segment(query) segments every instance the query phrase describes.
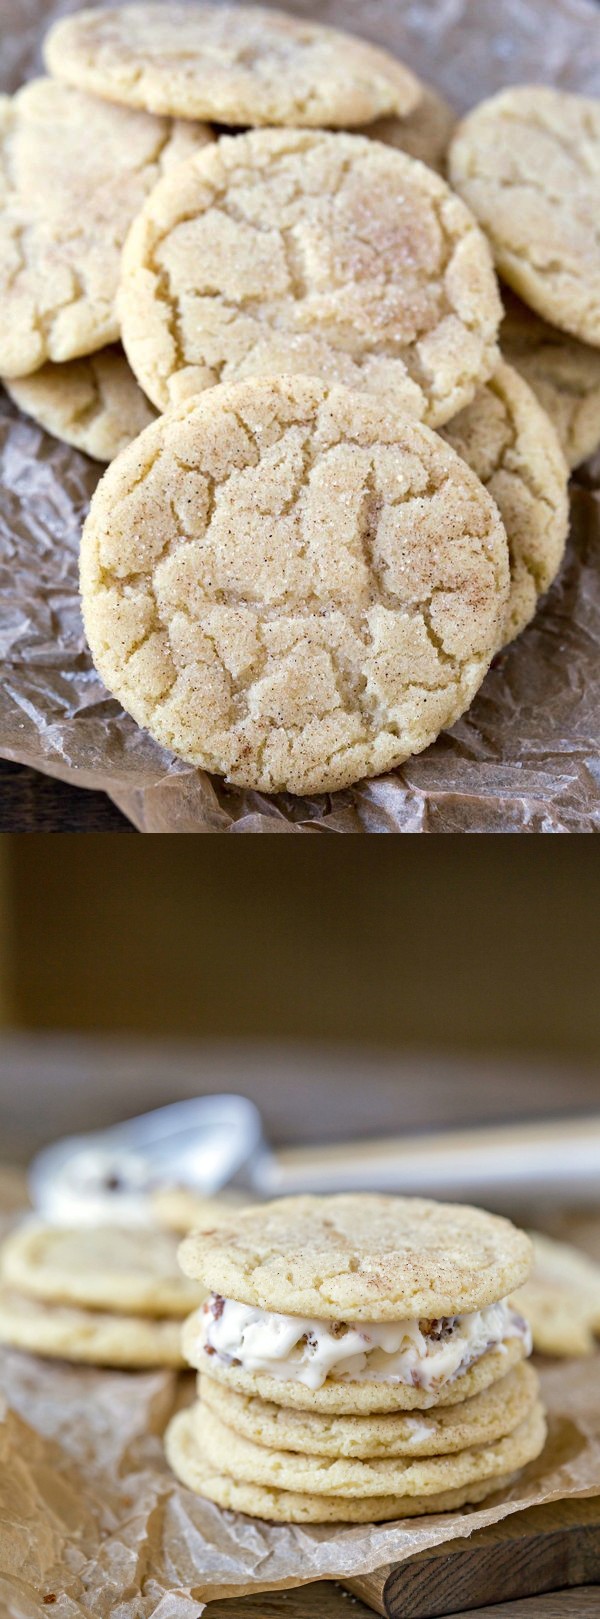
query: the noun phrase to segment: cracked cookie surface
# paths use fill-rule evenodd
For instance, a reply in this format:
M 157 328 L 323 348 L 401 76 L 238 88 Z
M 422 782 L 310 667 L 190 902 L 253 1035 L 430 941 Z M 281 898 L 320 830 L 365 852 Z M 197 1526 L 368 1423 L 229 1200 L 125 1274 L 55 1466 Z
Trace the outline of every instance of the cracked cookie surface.
M 391 55 L 361 39 L 264 7 L 201 4 L 192 6 L 149 4 L 81 11 L 56 23 L 46 39 L 45 58 L 51 73 L 100 96 L 157 113 L 208 119 L 226 125 L 356 125 L 387 113 L 407 113 L 417 104 L 421 92 L 418 80 Z
M 488 244 L 467 210 L 439 176 L 395 149 L 359 135 L 296 130 L 265 130 L 222 139 L 157 185 L 132 227 L 125 246 L 119 304 L 125 348 L 137 378 L 159 410 L 207 387 L 246 375 L 303 373 L 386 397 L 399 410 L 434 427 L 452 418 L 490 375 L 498 358 L 496 339 L 501 310 Z
M 492 1443 L 513 1430 L 526 1417 L 538 1394 L 538 1378 L 532 1366 L 522 1362 L 496 1383 L 469 1400 L 450 1407 L 438 1405 L 428 1413 L 415 1416 L 400 1412 L 366 1415 L 329 1415 L 316 1411 L 302 1411 L 241 1394 L 206 1375 L 199 1378 L 200 1401 L 238 1433 L 257 1444 L 276 1449 L 341 1458 L 353 1458 L 403 1456 L 412 1458 L 451 1454 L 471 1446 Z
M 429 86 L 423 84 L 421 98 L 416 108 L 405 117 L 389 117 L 378 120 L 362 128 L 360 133 L 388 144 L 423 162 L 440 174 L 444 173 L 446 156 L 457 117 L 447 102 Z
M 244 785 L 267 791 L 323 792 L 384 771 L 425 747 L 470 704 L 499 642 L 508 592 L 508 553 L 505 533 L 495 503 L 453 451 L 420 423 L 404 423 L 375 399 L 300 376 L 239 382 L 188 401 L 153 424 L 107 469 L 96 491 L 81 542 L 81 585 L 85 626 L 94 661 L 108 688 L 158 741 L 189 761 Z
M 213 138 L 204 125 L 180 124 L 108 104 L 52 80 L 35 79 L 12 97 L 0 97 L 0 377 L 19 378 L 37 370 L 48 360 L 64 362 L 115 341 L 119 334 L 115 305 L 121 250 L 128 228 L 158 176 Z
M 573 469 L 594 453 L 600 444 L 600 350 L 567 335 L 543 320 L 506 289 L 502 289 L 505 312 L 500 334 L 502 352 L 526 380 L 553 423 L 569 466 Z
M 529 305 L 548 321 L 592 345 L 600 345 L 600 102 L 542 86 L 523 86 L 505 91 L 476 107 L 461 123 L 450 147 L 449 168 L 451 182 L 467 202 L 489 237 L 500 274 Z
M 155 413 L 136 381 L 121 348 L 116 344 L 89 356 L 60 365 L 50 362 L 25 378 L 6 381 L 7 392 L 18 406 L 49 433 L 100 461 L 109 463 L 140 432 L 154 420 Z
M 443 436 L 481 479 L 498 506 L 507 534 L 510 563 L 510 589 L 503 640 L 507 644 L 525 628 L 535 614 L 539 597 L 548 590 L 561 565 L 569 523 L 568 469 L 555 429 L 527 383 L 511 366 L 501 363 L 488 383 L 478 391 L 473 401 L 443 432 Z
M 468 1206 L 438 1203 L 423 1199 L 367 1194 L 343 1194 L 326 1197 L 308 1196 L 291 1197 L 240 1211 L 216 1229 L 199 1229 L 184 1239 L 178 1254 L 185 1274 L 199 1278 L 209 1290 L 260 1308 L 327 1319 L 384 1320 L 449 1315 L 479 1309 L 504 1297 L 531 1270 L 532 1252 L 530 1240 L 507 1220 Z

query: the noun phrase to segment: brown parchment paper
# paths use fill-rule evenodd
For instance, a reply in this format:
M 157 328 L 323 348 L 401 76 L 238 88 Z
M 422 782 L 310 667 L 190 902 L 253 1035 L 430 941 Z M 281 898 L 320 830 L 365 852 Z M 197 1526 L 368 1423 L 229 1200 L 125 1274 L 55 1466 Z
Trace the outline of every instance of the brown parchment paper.
M 564 1497 L 600 1494 L 600 1359 L 553 1365 L 542 1371 L 543 1392 L 550 1412 L 550 1435 L 543 1455 L 512 1488 L 491 1498 L 491 1504 L 474 1510 L 375 1526 L 279 1527 L 221 1510 L 189 1493 L 172 1477 L 163 1456 L 160 1433 L 177 1399 L 194 1397 L 194 1378 L 170 1373 L 123 1374 L 46 1362 L 5 1350 L 0 1356 L 0 1609 L 4 1619 L 43 1619 L 50 1607 L 58 1619 L 197 1619 L 208 1599 L 297 1585 L 323 1578 L 352 1578 L 489 1524 L 521 1508 Z
M 574 490 L 572 535 L 563 572 L 534 625 L 495 664 L 467 715 L 423 754 L 391 774 L 337 794 L 306 799 L 274 798 L 230 788 L 183 763 L 151 741 L 107 694 L 92 667 L 82 631 L 77 594 L 77 554 L 80 526 L 100 470 L 23 419 L 0 391 L 0 754 L 84 786 L 105 789 L 140 830 L 150 832 L 336 832 L 591 832 L 600 829 L 600 466 L 578 475 Z M 600 7 L 587 0 L 294 0 L 293 11 L 346 27 L 394 50 L 440 89 L 460 111 L 508 83 L 532 79 L 600 95 Z M 39 67 L 39 40 L 51 20 L 60 12 L 77 9 L 76 0 L 0 0 L 2 89 L 12 90 Z

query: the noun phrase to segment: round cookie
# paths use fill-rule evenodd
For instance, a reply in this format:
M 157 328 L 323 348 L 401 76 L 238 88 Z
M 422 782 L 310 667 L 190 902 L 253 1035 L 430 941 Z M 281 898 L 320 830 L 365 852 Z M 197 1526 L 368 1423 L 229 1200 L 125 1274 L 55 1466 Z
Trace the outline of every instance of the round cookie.
M 469 1206 L 366 1193 L 351 1193 L 332 1196 L 303 1196 L 284 1198 L 233 1214 L 229 1224 L 189 1234 L 180 1247 L 179 1260 L 186 1275 L 200 1279 L 209 1290 L 262 1309 L 320 1318 L 379 1321 L 452 1315 L 478 1310 L 506 1296 L 531 1270 L 532 1250 L 529 1238 L 506 1219 Z
M 515 1296 L 515 1303 L 530 1325 L 535 1351 L 552 1356 L 579 1356 L 593 1354 L 600 1336 L 600 1267 L 589 1256 L 567 1243 L 560 1243 L 539 1233 L 531 1233 L 534 1250 L 534 1268 L 529 1279 Z
M 488 245 L 467 209 L 441 178 L 400 151 L 363 136 L 322 131 L 269 129 L 221 139 L 159 183 L 132 226 L 123 254 L 119 307 L 124 345 L 137 379 L 159 410 L 205 388 L 244 376 L 301 373 L 380 395 L 398 410 L 435 427 L 453 417 L 491 373 L 498 357 L 496 341 L 501 308 Z
M 320 1388 L 313 1389 L 295 1380 L 290 1380 L 264 1373 L 250 1373 L 238 1367 L 219 1362 L 217 1357 L 208 1357 L 199 1347 L 200 1311 L 193 1313 L 183 1325 L 182 1343 L 185 1362 L 201 1369 L 202 1376 L 242 1395 L 296 1410 L 343 1416 L 362 1416 L 437 1409 L 440 1394 L 407 1384 L 365 1380 L 357 1381 L 328 1378 Z M 488 1352 L 444 1387 L 442 1396 L 444 1408 L 462 1404 L 505 1377 L 511 1369 L 520 1363 L 528 1352 L 523 1337 L 506 1338 L 502 1345 Z
M 378 401 L 303 376 L 241 382 L 186 402 L 146 430 L 106 472 L 95 493 L 81 544 L 81 589 L 86 633 L 97 668 L 109 689 L 157 740 L 194 764 L 261 791 L 319 792 L 345 786 L 367 774 L 380 774 L 427 745 L 468 706 L 499 643 L 508 591 L 508 551 L 497 508 L 476 478 L 440 439 L 420 424 L 404 424 Z
M 17 405 L 49 433 L 100 461 L 110 462 L 141 431 L 154 419 L 155 413 L 137 383 L 121 349 L 115 345 L 90 356 L 59 365 L 50 362 L 27 377 L 5 382 L 7 392 Z
M 45 58 L 49 70 L 59 78 L 113 101 L 159 113 L 208 120 L 227 125 L 356 125 L 390 112 L 409 113 L 420 98 L 420 84 L 408 70 L 384 51 L 350 35 L 259 6 L 206 5 L 197 0 L 193 7 L 171 4 L 148 4 L 80 11 L 57 22 L 46 37 Z
M 394 1456 L 425 1457 L 447 1454 L 496 1441 L 517 1427 L 534 1404 L 538 1389 L 538 1378 L 532 1366 L 522 1363 L 495 1384 L 472 1399 L 454 1407 L 437 1406 L 427 1415 L 414 1416 L 398 1413 L 367 1416 L 328 1416 L 315 1411 L 303 1412 L 242 1395 L 205 1375 L 198 1378 L 201 1402 L 241 1436 L 267 1448 L 343 1458 L 387 1457 Z
M 120 333 L 115 308 L 121 249 L 129 226 L 158 177 L 214 137 L 203 125 L 179 124 L 108 104 L 46 78 L 27 83 L 14 97 L 0 96 L 0 377 L 19 378 L 39 369 L 48 360 L 64 362 L 115 341 Z
M 188 1408 L 177 1413 L 168 1426 L 165 1437 L 167 1459 L 173 1471 L 185 1486 L 222 1507 L 276 1522 L 366 1522 L 381 1521 L 455 1509 L 469 1503 L 477 1503 L 512 1482 L 512 1476 L 488 1480 L 427 1497 L 369 1497 L 364 1500 L 295 1493 L 276 1488 L 238 1482 L 210 1464 L 199 1446 L 195 1430 L 193 1410 Z
M 304 1494 L 364 1499 L 369 1496 L 428 1496 L 504 1475 L 519 1468 L 539 1455 L 545 1441 L 546 1427 L 542 1403 L 538 1400 L 515 1430 L 492 1444 L 477 1446 L 454 1454 L 412 1460 L 398 1456 L 363 1459 L 304 1454 L 265 1448 L 243 1437 L 220 1420 L 213 1411 L 198 1403 L 192 1409 L 192 1419 L 199 1448 L 209 1464 L 242 1482 L 265 1485 Z
M 427 85 L 422 85 L 421 99 L 413 111 L 403 118 L 395 117 L 383 118 L 361 128 L 360 133 L 395 147 L 415 159 L 420 160 L 440 174 L 444 173 L 446 156 L 456 121 L 456 117 L 451 107 L 437 92 Z
M 10 1233 L 0 1250 L 0 1275 L 4 1284 L 35 1299 L 98 1310 L 119 1311 L 129 1315 L 183 1317 L 201 1301 L 203 1290 L 180 1275 L 178 1267 L 176 1239 L 166 1232 L 117 1227 L 69 1229 L 50 1226 L 32 1218 Z
M 463 197 L 489 236 L 499 272 L 532 308 L 554 325 L 593 345 L 600 345 L 600 239 L 597 228 L 600 211 L 600 102 L 535 84 L 508 89 L 479 105 L 461 122 L 449 149 L 450 182 Z
M 0 1285 L 0 1343 L 49 1358 L 63 1358 L 74 1362 L 128 1368 L 162 1367 L 181 1368 L 184 1364 L 181 1349 L 181 1322 L 176 1319 L 155 1319 L 109 1313 L 51 1304 L 26 1296 Z
M 511 366 L 502 362 L 474 399 L 441 434 L 475 472 L 497 504 L 507 535 L 510 563 L 510 590 L 502 643 L 508 643 L 522 631 L 534 616 L 540 596 L 547 591 L 557 573 L 563 556 L 569 523 L 568 469 L 553 425 L 528 385 Z
M 553 423 L 569 466 L 573 469 L 593 454 L 600 444 L 600 351 L 563 333 L 540 318 L 507 289 L 503 289 L 505 313 L 500 332 L 501 345 L 504 355 L 526 380 Z

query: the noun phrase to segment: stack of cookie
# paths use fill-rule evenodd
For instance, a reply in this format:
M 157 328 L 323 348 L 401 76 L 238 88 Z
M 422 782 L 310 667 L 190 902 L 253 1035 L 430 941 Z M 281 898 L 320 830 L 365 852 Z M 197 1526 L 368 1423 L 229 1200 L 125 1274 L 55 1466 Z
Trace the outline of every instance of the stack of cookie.
M 111 454 L 157 411 L 100 482 L 82 538 L 81 582 L 85 627 L 94 661 L 108 688 L 158 741 L 188 761 L 247 788 L 300 794 L 333 790 L 393 768 L 435 740 L 471 703 L 496 653 L 526 627 L 561 565 L 568 524 L 568 468 L 600 442 L 600 258 L 596 229 L 600 108 L 591 101 L 543 88 L 521 87 L 481 105 L 454 131 L 451 111 L 401 63 L 367 43 L 268 9 L 199 3 L 191 7 L 142 4 L 74 13 L 55 24 L 45 45 L 50 78 L 28 86 L 1 110 L 7 186 L 0 370 L 22 407 L 94 454 Z M 496 269 L 537 313 L 503 315 Z M 121 336 L 127 357 L 114 351 L 94 361 L 93 351 Z
M 184 1279 L 177 1264 L 177 1239 L 169 1233 L 142 1227 L 60 1228 L 30 1217 L 7 1237 L 0 1253 L 0 1342 L 45 1356 L 116 1367 L 179 1367 L 184 1364 L 181 1346 L 181 1321 L 204 1296 L 203 1288 Z
M 525 1363 L 531 1346 L 528 1328 L 506 1296 L 526 1278 L 531 1264 L 531 1242 L 507 1221 L 470 1208 L 373 1195 L 291 1198 L 233 1214 L 229 1222 L 190 1233 L 179 1250 L 183 1271 L 212 1291 L 184 1327 L 184 1352 L 199 1372 L 200 1401 L 174 1416 L 166 1436 L 167 1456 L 183 1483 L 220 1505 L 279 1522 L 372 1521 L 441 1511 L 485 1499 L 540 1453 L 546 1434 L 535 1371 Z

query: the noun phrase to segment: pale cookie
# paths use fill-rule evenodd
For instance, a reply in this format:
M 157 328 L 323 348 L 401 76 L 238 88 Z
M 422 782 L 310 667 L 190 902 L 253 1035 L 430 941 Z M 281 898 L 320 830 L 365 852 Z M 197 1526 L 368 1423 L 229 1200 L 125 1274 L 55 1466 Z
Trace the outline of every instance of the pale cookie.
M 149 428 L 113 463 L 97 487 L 81 543 L 81 585 L 85 628 L 95 664 L 107 686 L 158 741 L 192 763 L 253 789 L 307 793 L 341 788 L 368 774 L 380 774 L 426 746 L 469 706 L 500 640 L 508 589 L 508 550 L 497 508 L 477 479 L 441 440 L 420 424 L 403 424 L 377 400 L 300 377 L 246 381 L 187 402 Z
M 296 1410 L 321 1413 L 331 1416 L 360 1416 L 429 1410 L 460 1405 L 505 1377 L 527 1354 L 527 1345 L 522 1337 L 510 1337 L 500 1346 L 488 1352 L 437 1392 L 413 1385 L 372 1379 L 354 1380 L 328 1377 L 321 1387 L 313 1389 L 296 1380 L 289 1380 L 266 1373 L 250 1373 L 236 1366 L 220 1362 L 216 1356 L 207 1357 L 200 1345 L 201 1312 L 194 1312 L 183 1325 L 182 1340 L 184 1358 L 188 1364 L 200 1368 L 203 1376 L 243 1395 Z
M 277 1522 L 369 1522 L 397 1519 L 450 1510 L 483 1500 L 512 1481 L 512 1476 L 487 1480 L 425 1497 L 370 1496 L 362 1500 L 291 1492 L 276 1487 L 260 1486 L 236 1481 L 207 1460 L 197 1440 L 192 1409 L 181 1410 L 171 1421 L 165 1434 L 165 1448 L 168 1462 L 181 1482 L 195 1492 L 222 1507 Z
M 532 1366 L 522 1363 L 490 1388 L 456 1407 L 437 1406 L 430 1414 L 413 1416 L 400 1413 L 365 1416 L 329 1416 L 316 1411 L 302 1412 L 251 1396 L 244 1396 L 205 1375 L 198 1378 L 201 1401 L 239 1435 L 268 1448 L 341 1458 L 391 1457 L 395 1456 L 424 1457 L 450 1454 L 475 1446 L 493 1443 L 515 1429 L 533 1406 L 538 1392 L 538 1378 Z
M 441 434 L 473 470 L 496 502 L 506 530 L 510 563 L 510 591 L 502 640 L 504 645 L 517 636 L 533 618 L 540 598 L 553 582 L 563 557 L 569 522 L 568 469 L 555 429 L 527 383 L 504 361 L 467 407 Z
M 449 149 L 450 181 L 464 198 L 489 237 L 499 272 L 528 304 L 551 323 L 591 344 L 600 345 L 600 102 L 535 84 L 508 89 L 477 107 L 461 123 Z
M 592 1259 L 569 1244 L 557 1242 L 541 1234 L 531 1232 L 534 1248 L 534 1268 L 530 1278 L 515 1296 L 515 1303 L 529 1323 L 532 1332 L 534 1349 L 540 1353 L 556 1356 L 579 1356 L 592 1354 L 600 1337 L 600 1268 Z
M 594 453 L 600 444 L 600 351 L 559 331 L 531 311 L 514 295 L 504 288 L 505 314 L 500 333 L 502 352 L 529 384 L 554 425 L 569 466 L 573 469 Z
M 421 98 L 415 109 L 404 118 L 390 117 L 378 120 L 361 128 L 360 133 L 395 147 L 440 173 L 444 173 L 446 156 L 456 120 L 453 110 L 438 93 L 428 86 L 423 85 Z
M 39 79 L 28 84 L 12 98 L 0 96 L 0 377 L 21 377 L 39 369 L 47 360 L 63 362 L 114 342 L 119 334 L 115 305 L 121 250 L 128 228 L 158 176 L 213 138 L 203 125 L 181 124 L 116 107 L 51 80 Z
M 115 1314 L 45 1303 L 0 1286 L 0 1343 L 43 1356 L 99 1365 L 130 1368 L 161 1367 L 181 1368 L 184 1364 L 181 1349 L 181 1321 L 176 1319 L 147 1319 L 137 1316 Z
M 232 1205 L 247 1206 L 248 1196 L 239 1191 L 228 1189 L 221 1197 L 207 1198 L 186 1187 L 164 1187 L 149 1195 L 153 1216 L 162 1228 L 183 1235 L 206 1221 L 207 1216 L 213 1224 L 221 1218 L 230 1219 Z
M 116 102 L 176 116 L 206 119 L 226 125 L 356 125 L 390 112 L 409 113 L 421 96 L 420 84 L 407 69 L 384 51 L 350 35 L 263 7 L 202 4 L 199 0 L 192 6 L 149 4 L 81 11 L 56 23 L 46 39 L 45 58 L 50 72 L 70 83 Z
M 531 1271 L 532 1251 L 528 1237 L 505 1219 L 468 1206 L 411 1198 L 359 1193 L 330 1196 L 302 1196 L 285 1198 L 241 1211 L 226 1225 L 189 1234 L 178 1252 L 184 1274 L 200 1279 L 209 1290 L 263 1309 L 321 1318 L 377 1321 L 444 1316 L 479 1310 L 507 1295 Z
M 217 383 L 247 375 L 308 374 L 385 397 L 394 408 L 436 427 L 456 414 L 491 373 L 498 358 L 496 340 L 501 308 L 488 244 L 463 203 L 436 174 L 399 151 L 357 134 L 271 129 L 222 139 L 160 182 L 135 221 L 125 246 L 119 303 L 124 345 L 137 378 L 158 409 Z
M 267 1449 L 243 1437 L 198 1401 L 192 1409 L 192 1420 L 199 1447 L 209 1464 L 239 1481 L 303 1493 L 362 1499 L 371 1495 L 428 1496 L 513 1472 L 539 1455 L 545 1441 L 546 1429 L 543 1407 L 539 1399 L 514 1432 L 489 1445 L 478 1445 L 455 1454 L 411 1460 L 402 1456 L 363 1459 L 300 1454 L 291 1451 Z
M 49 362 L 38 371 L 26 377 L 5 382 L 8 393 L 18 406 L 48 432 L 97 460 L 109 462 L 154 419 L 155 413 L 137 383 L 120 347 L 116 346 L 104 349 L 93 355 L 59 365 Z
M 110 1310 L 141 1316 L 185 1316 L 202 1299 L 202 1289 L 186 1281 L 178 1269 L 176 1238 L 165 1232 L 132 1228 L 120 1229 L 115 1227 L 70 1229 L 54 1227 L 32 1218 L 9 1234 L 0 1252 L 0 1274 L 4 1284 L 30 1297 L 58 1304 L 72 1304 L 85 1309 Z

